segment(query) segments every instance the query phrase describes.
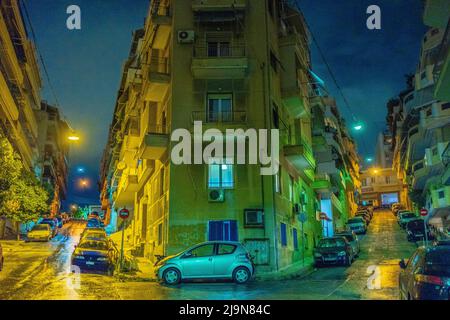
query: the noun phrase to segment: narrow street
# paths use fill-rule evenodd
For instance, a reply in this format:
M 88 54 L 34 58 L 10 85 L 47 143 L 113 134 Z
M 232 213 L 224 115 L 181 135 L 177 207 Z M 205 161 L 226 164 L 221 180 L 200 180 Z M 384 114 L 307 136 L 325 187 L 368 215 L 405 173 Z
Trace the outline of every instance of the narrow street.
M 232 283 L 185 283 L 177 287 L 168 287 L 152 282 L 120 282 L 117 278 L 100 275 L 82 274 L 79 282 L 70 272 L 70 256 L 85 225 L 76 222 L 66 226 L 54 240 L 49 243 L 28 243 L 13 241 L 2 241 L 5 253 L 5 269 L 0 274 L 0 299 L 74 299 L 95 300 L 122 299 L 149 299 L 153 300 L 178 299 L 271 299 L 283 300 L 294 299 L 398 299 L 397 281 L 399 269 L 398 265 L 399 259 L 409 257 L 415 249 L 415 245 L 407 242 L 405 233 L 397 224 L 396 220 L 390 211 L 376 211 L 367 235 L 361 238 L 361 255 L 350 268 L 340 267 L 330 267 L 318 269 L 302 279 L 267 282 L 253 282 L 247 285 L 239 286 Z M 367 285 L 370 274 L 367 270 L 370 266 L 377 266 L 381 279 L 381 289 L 368 290 Z

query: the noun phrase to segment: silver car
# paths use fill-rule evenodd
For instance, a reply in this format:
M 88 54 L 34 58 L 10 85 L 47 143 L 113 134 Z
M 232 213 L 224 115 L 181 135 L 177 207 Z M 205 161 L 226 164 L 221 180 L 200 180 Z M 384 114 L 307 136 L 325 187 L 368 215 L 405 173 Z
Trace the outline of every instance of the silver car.
M 340 232 L 335 235 L 336 236 L 341 236 L 346 238 L 347 239 L 351 246 L 355 257 L 358 257 L 360 253 L 360 243 L 358 237 L 355 232 L 351 231 L 347 231 L 345 232 Z
M 243 245 L 237 242 L 216 241 L 199 244 L 184 251 L 176 255 L 167 257 L 163 259 L 155 264 L 157 277 L 169 285 L 175 285 L 179 283 L 183 280 L 192 279 L 231 279 L 240 284 L 248 282 L 254 274 L 255 269 L 250 256 L 248 252 Z
M 361 216 L 356 216 L 358 217 L 354 217 L 348 220 L 346 225 L 348 229 L 356 233 L 357 234 L 365 234 L 367 231 L 367 225 L 365 221 Z

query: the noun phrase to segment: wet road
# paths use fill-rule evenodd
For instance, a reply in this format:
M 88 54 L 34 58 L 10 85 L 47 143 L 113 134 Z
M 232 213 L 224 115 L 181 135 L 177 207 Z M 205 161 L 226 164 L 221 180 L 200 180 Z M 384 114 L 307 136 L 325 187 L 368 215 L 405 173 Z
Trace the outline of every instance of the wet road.
M 66 226 L 51 243 L 2 242 L 5 253 L 5 269 L 0 274 L 0 299 L 81 299 L 85 300 L 134 299 L 275 299 L 283 300 L 296 299 L 398 299 L 397 281 L 399 270 L 398 263 L 401 258 L 409 257 L 417 246 L 407 242 L 405 232 L 397 225 L 395 217 L 388 211 L 377 211 L 366 235 L 362 239 L 360 256 L 351 267 L 332 267 L 318 269 L 301 279 L 266 282 L 253 282 L 247 285 L 239 286 L 232 283 L 188 283 L 175 287 L 168 287 L 149 282 L 123 282 L 113 277 L 83 274 L 78 277 L 70 273 L 70 256 L 74 247 L 78 243 L 80 234 L 84 228 L 83 224 L 77 223 Z

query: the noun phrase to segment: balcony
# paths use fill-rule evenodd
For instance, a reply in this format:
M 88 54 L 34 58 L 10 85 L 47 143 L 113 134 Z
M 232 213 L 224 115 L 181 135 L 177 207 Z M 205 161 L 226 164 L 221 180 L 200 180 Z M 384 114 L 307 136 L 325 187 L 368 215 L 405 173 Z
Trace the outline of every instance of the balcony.
M 247 7 L 247 0 L 192 0 L 192 8 L 194 12 L 224 12 L 245 11 Z
M 137 169 L 128 168 L 123 171 L 121 178 L 120 176 L 118 187 L 115 194 L 115 202 L 116 206 L 129 206 L 133 204 L 135 198 L 135 194 L 138 190 L 138 176 Z
M 315 177 L 312 187 L 315 191 L 320 192 L 328 192 L 331 187 L 331 180 L 329 175 L 325 173 L 320 173 L 322 174 L 316 174 Z
M 429 86 L 425 88 L 417 91 L 413 91 L 404 97 L 404 105 L 405 115 L 410 113 L 413 109 L 419 108 L 428 104 L 430 104 L 436 100 L 434 97 L 434 88 L 433 86 Z
M 412 169 L 411 184 L 412 188 L 416 190 L 422 190 L 424 187 L 429 175 L 429 167 L 425 166 L 425 160 L 421 160 L 416 162 L 412 165 Z
M 243 79 L 248 76 L 249 62 L 246 52 L 245 46 L 231 46 L 223 47 L 219 49 L 214 46 L 209 46 L 206 44 L 202 46 L 195 46 L 191 68 L 193 77 L 197 79 Z
M 446 208 L 450 206 L 450 186 L 441 186 L 443 187 L 431 191 L 431 200 L 433 209 L 437 209 Z
M 299 74 L 304 72 L 300 70 L 295 71 L 287 69 L 284 71 L 282 71 L 281 94 L 283 101 L 285 106 L 289 112 L 294 118 L 298 118 L 303 117 L 311 113 L 310 106 L 308 100 L 306 82 L 302 80 L 302 76 Z M 293 73 L 291 75 L 288 73 Z
M 138 154 L 140 159 L 155 160 L 160 160 L 163 155 L 167 150 L 170 142 L 170 136 L 162 130 L 153 130 L 145 135 L 139 148 Z
M 438 102 L 433 103 L 430 107 L 426 109 L 421 111 L 420 122 L 421 126 L 426 130 L 432 130 L 443 127 L 449 125 L 450 121 L 450 102 L 436 101 Z
M 212 113 L 208 112 L 201 112 L 194 111 L 192 114 L 192 122 L 202 121 L 203 126 L 204 130 L 211 128 L 218 129 L 224 131 L 227 129 L 234 129 L 245 128 L 247 124 L 247 114 L 245 111 L 223 112 Z
M 302 172 L 305 170 L 314 170 L 316 166 L 315 160 L 313 154 L 312 148 L 311 148 L 310 144 L 303 140 L 300 144 L 296 145 L 290 145 L 284 146 L 284 155 L 287 160 L 291 163 L 298 172 Z
M 157 49 L 164 50 L 169 42 L 172 30 L 172 13 L 170 5 L 168 0 L 154 0 L 156 1 L 151 1 L 151 5 L 150 9 L 149 16 L 151 20 L 150 28 L 157 27 L 153 30 L 155 30 L 152 48 Z
M 147 78 L 144 85 L 145 99 L 147 101 L 161 102 L 166 95 L 170 86 L 171 80 L 170 70 L 169 63 L 169 59 L 165 58 L 152 58 L 150 64 L 144 64 L 144 68 L 147 70 Z

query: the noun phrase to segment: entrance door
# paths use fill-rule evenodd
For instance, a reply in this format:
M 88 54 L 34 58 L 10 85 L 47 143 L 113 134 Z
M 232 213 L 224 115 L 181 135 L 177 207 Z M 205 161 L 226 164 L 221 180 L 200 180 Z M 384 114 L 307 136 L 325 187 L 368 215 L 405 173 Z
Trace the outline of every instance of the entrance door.
M 237 220 L 226 220 L 224 221 L 209 221 L 208 230 L 208 241 L 238 241 L 238 237 Z
M 208 122 L 232 122 L 232 94 L 208 94 L 208 105 L 207 116 Z

